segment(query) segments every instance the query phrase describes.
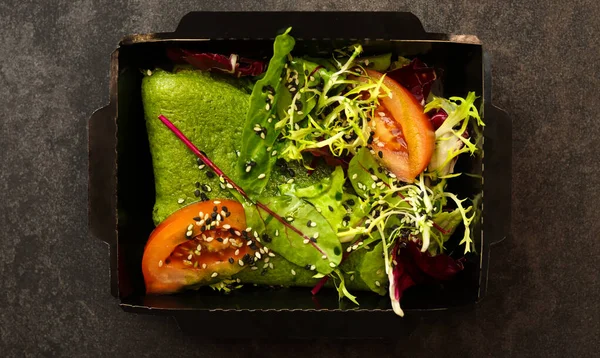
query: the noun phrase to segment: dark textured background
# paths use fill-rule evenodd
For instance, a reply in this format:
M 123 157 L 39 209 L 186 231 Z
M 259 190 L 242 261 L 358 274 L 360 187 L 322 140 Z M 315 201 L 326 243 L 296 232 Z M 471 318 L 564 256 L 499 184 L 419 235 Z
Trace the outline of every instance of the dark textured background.
M 203 356 L 304 355 L 357 357 L 374 355 L 549 356 L 593 356 L 599 353 L 600 291 L 598 257 L 600 253 L 600 216 L 595 206 L 600 202 L 599 127 L 600 2 L 594 0 L 565 2 L 524 1 L 521 5 L 496 0 L 454 1 L 439 6 L 435 0 L 422 1 L 304 1 L 294 6 L 282 1 L 236 1 L 230 2 L 102 0 L 60 1 L 5 0 L 0 3 L 0 106 L 1 110 L 0 165 L 0 351 L 2 355 L 120 356 L 199 355 Z M 92 111 L 108 102 L 109 54 L 125 34 L 173 30 L 181 16 L 191 10 L 223 10 L 374 10 L 411 11 L 421 18 L 427 31 L 476 34 L 482 40 L 494 63 L 493 103 L 511 112 L 514 133 L 513 168 L 513 238 L 493 248 L 488 296 L 474 311 L 446 315 L 434 324 L 421 324 L 411 336 L 392 341 L 347 341 L 321 340 L 308 342 L 210 341 L 183 337 L 173 320 L 165 317 L 139 316 L 122 312 L 109 292 L 108 251 L 103 243 L 91 239 L 87 232 L 87 122 Z

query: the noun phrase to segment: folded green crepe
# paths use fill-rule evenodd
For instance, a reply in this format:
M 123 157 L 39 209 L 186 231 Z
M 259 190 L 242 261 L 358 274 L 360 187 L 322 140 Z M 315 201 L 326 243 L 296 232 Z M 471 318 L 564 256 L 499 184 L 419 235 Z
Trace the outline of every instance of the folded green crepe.
M 218 166 L 235 181 L 237 180 L 235 166 L 242 141 L 241 137 L 251 90 L 249 82 L 218 74 L 190 69 L 177 69 L 174 73 L 158 70 L 144 77 L 142 84 L 142 95 L 153 165 L 156 190 L 156 199 L 153 216 L 156 225 L 182 207 L 203 199 L 233 198 L 232 194 L 220 184 L 218 178 L 212 176 L 182 142 L 157 119 L 160 114 L 165 115 L 201 150 Z M 293 286 L 313 286 L 319 281 L 313 277 L 316 272 L 292 263 L 279 255 L 271 258 L 269 263 L 259 261 L 254 269 L 248 267 L 236 275 L 243 283 L 253 284 Z M 346 287 L 356 290 L 372 290 L 381 294 L 385 292 L 382 285 L 366 284 L 359 276 L 351 274 L 356 270 L 365 268 L 361 265 L 380 265 L 380 269 L 373 270 L 373 283 L 378 277 L 385 280 L 385 273 L 380 271 L 384 264 L 380 256 L 378 260 L 362 260 L 367 255 L 381 254 L 381 249 L 360 250 L 342 264 L 342 268 L 347 274 Z M 314 184 L 331 175 L 332 168 L 319 165 L 309 177 L 305 168 L 290 162 L 289 168 L 295 171 L 294 182 L 299 188 Z M 274 171 L 265 193 L 274 195 L 278 190 L 277 185 L 286 182 L 290 177 L 284 172 Z

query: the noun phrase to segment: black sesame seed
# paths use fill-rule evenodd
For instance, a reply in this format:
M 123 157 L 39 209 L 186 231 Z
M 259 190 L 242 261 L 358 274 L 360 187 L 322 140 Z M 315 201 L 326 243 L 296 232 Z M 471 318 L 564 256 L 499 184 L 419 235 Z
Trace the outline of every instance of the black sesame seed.
M 201 193 L 200 196 L 201 200 L 204 201 L 208 201 L 209 199 L 209 198 L 205 193 Z
M 353 206 L 355 205 L 355 201 L 352 199 L 348 199 L 346 202 L 348 205 Z
M 216 219 L 218 214 L 216 212 L 212 212 L 211 214 L 211 218 L 214 220 Z
M 248 232 L 246 231 L 242 231 L 242 238 L 247 239 L 248 237 Z
M 348 216 L 344 216 L 343 219 L 343 221 L 350 221 L 351 218 Z
M 210 171 L 207 171 L 206 174 L 206 176 L 210 179 L 214 178 L 215 176 L 214 172 Z
M 254 257 L 250 257 L 248 260 L 248 264 L 250 265 L 254 264 L 256 260 L 255 259 Z
M 304 70 L 304 73 L 307 77 L 309 75 L 309 71 L 308 70 Z
M 308 220 L 307 225 L 309 227 L 311 227 L 312 221 L 310 220 Z
M 287 171 L 288 175 L 291 177 L 295 177 L 295 171 L 293 169 L 289 168 Z
M 194 217 L 193 220 L 196 221 L 200 221 L 203 220 L 199 217 Z
M 221 237 L 215 239 L 217 240 L 217 241 L 222 243 L 223 242 L 223 238 L 219 238 Z
M 332 213 L 334 210 L 335 209 L 331 206 L 328 206 L 328 208 Z
M 206 184 L 202 184 L 201 187 L 202 190 L 206 192 L 209 192 L 209 188 Z
M 256 250 L 254 251 L 258 250 L 258 248 L 256 244 L 256 243 L 253 242 L 249 247 L 253 250 Z
M 202 225 L 200 229 L 201 231 L 205 231 L 206 230 L 206 226 L 204 225 Z
M 309 239 L 311 240 L 310 241 L 314 243 L 318 242 L 317 241 L 317 239 L 313 237 Z
M 377 168 L 378 173 L 383 173 L 383 169 L 380 167 Z
M 264 233 L 261 237 L 262 241 L 266 242 L 267 243 L 271 243 L 272 241 L 272 240 L 268 234 Z
M 227 231 L 232 235 L 235 235 L 235 229 L 231 228 Z
M 222 211 L 227 212 L 228 212 L 228 208 L 226 206 L 222 206 Z
M 196 161 L 198 165 L 200 165 L 204 164 L 200 158 L 196 158 Z
M 234 260 L 231 256 L 228 260 L 230 264 L 233 264 L 234 262 Z
M 400 194 L 397 192 L 393 192 L 392 195 L 392 197 L 396 197 Z
M 165 261 L 165 264 L 170 264 L 171 261 L 168 257 Z
M 207 224 L 205 225 L 210 225 L 212 223 L 212 219 L 210 218 L 211 217 L 207 218 L 205 222 Z
M 243 256 L 242 261 L 246 263 L 247 263 L 250 258 L 250 255 L 247 253 Z
M 369 168 L 368 170 L 371 175 L 374 175 L 374 171 L 373 168 Z
M 311 269 L 311 265 L 309 264 L 308 264 L 303 267 L 307 270 L 310 270 Z
M 276 162 L 276 166 L 281 167 L 287 167 L 287 163 L 284 159 L 280 158 L 278 158 Z
M 200 195 L 200 191 L 199 190 L 195 190 L 194 193 L 195 197 L 199 197 Z
M 227 211 L 225 216 L 228 217 L 231 215 L 231 212 Z
M 379 150 L 378 155 L 380 158 L 383 158 L 383 153 L 384 152 L 380 151 Z
M 302 102 L 297 102 L 296 105 L 297 110 L 300 111 L 304 108 L 303 107 Z
M 200 183 L 199 182 L 195 182 L 195 187 L 198 188 L 200 187 Z

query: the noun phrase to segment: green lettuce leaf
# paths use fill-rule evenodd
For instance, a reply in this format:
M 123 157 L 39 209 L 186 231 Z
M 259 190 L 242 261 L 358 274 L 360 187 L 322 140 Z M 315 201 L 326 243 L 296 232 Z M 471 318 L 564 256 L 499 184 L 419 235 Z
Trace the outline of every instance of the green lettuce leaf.
M 331 226 L 338 232 L 342 229 L 356 225 L 364 218 L 368 211 L 368 206 L 357 196 L 344 191 L 345 176 L 342 168 L 338 166 L 330 176 L 313 185 L 306 187 L 300 187 L 295 184 L 284 184 L 280 186 L 280 192 L 284 194 L 291 194 L 299 198 L 304 199 L 313 205 L 318 211 L 322 213 Z
M 284 195 L 280 196 L 260 198 L 259 201 L 302 233 L 301 235 L 280 221 L 256 206 L 246 203 L 246 216 L 247 224 L 261 243 L 291 262 L 302 267 L 314 265 L 317 272 L 324 274 L 328 274 L 341 263 L 342 255 L 342 248 L 335 231 L 326 219 L 309 203 L 292 195 Z
M 294 47 L 296 41 L 289 34 L 290 28 L 284 34 L 277 36 L 274 45 L 274 53 L 264 77 L 256 82 L 251 95 L 246 119 L 242 133 L 242 145 L 236 168 L 236 172 L 239 179 L 238 184 L 252 197 L 260 195 L 267 184 L 273 167 L 277 158 L 273 155 L 274 145 L 280 132 L 275 129 L 276 120 L 274 120 L 278 100 L 283 87 L 282 82 L 282 74 L 289 54 Z

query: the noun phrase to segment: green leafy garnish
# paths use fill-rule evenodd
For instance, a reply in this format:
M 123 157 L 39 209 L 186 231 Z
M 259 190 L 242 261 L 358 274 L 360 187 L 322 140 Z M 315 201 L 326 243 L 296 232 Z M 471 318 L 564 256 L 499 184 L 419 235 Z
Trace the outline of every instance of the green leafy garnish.
M 475 105 L 476 97 L 474 92 L 469 92 L 466 98 L 456 97 L 450 97 L 450 99 L 446 99 L 434 96 L 432 101 L 426 104 L 424 111 L 427 112 L 434 110 L 444 110 L 448 115 L 444 122 L 435 132 L 436 139 L 435 148 L 430 162 L 428 168 L 428 174 L 433 179 L 452 177 L 455 162 L 458 156 L 463 153 L 470 153 L 472 156 L 477 150 L 476 144 L 472 142 L 470 138 L 465 137 L 470 118 L 475 118 L 477 126 L 483 126 L 485 125 L 481 118 Z
M 342 257 L 342 248 L 335 231 L 324 216 L 319 213 L 314 207 L 305 201 L 292 195 L 282 195 L 274 197 L 260 198 L 259 201 L 288 223 L 286 224 L 257 207 L 247 203 L 245 207 L 247 225 L 252 228 L 255 237 L 263 244 L 279 254 L 289 261 L 303 267 L 314 265 L 317 272 L 327 274 L 340 264 Z
M 264 77 L 257 81 L 250 97 L 250 103 L 242 135 L 242 145 L 237 165 L 239 184 L 251 197 L 260 195 L 267 184 L 273 166 L 277 158 L 273 153 L 276 141 L 279 136 L 279 130 L 275 129 L 276 108 L 282 88 L 282 72 L 287 61 L 287 57 L 295 45 L 295 39 L 288 34 L 291 29 L 288 29 L 284 34 L 277 36 L 273 47 L 274 53 Z

